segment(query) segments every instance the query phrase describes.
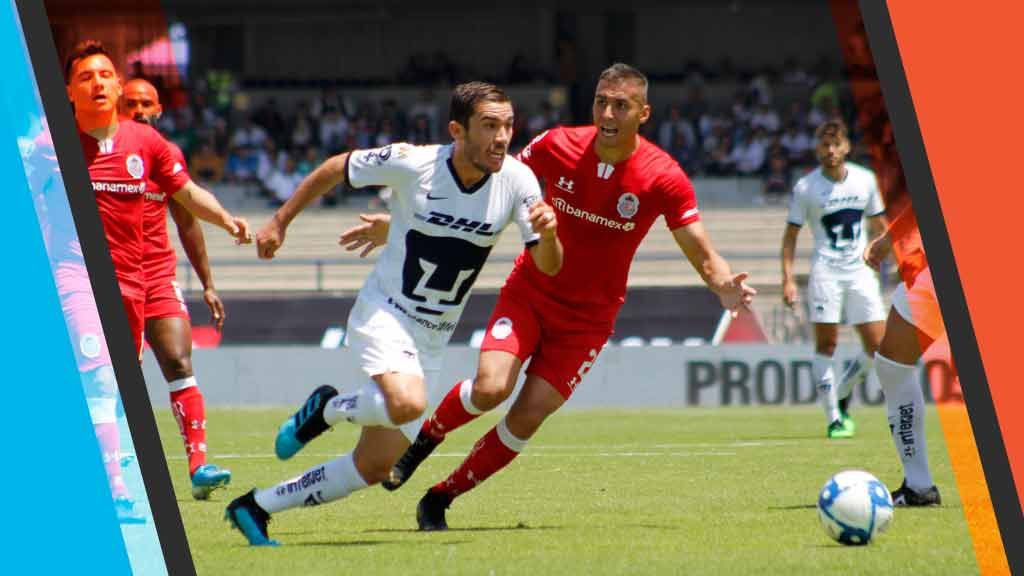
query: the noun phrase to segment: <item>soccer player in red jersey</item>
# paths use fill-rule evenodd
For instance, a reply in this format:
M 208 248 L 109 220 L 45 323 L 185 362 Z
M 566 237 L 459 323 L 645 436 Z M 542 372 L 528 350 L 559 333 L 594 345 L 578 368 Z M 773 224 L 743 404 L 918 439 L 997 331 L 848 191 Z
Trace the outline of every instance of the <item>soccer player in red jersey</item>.
M 206 462 L 206 425 L 204 400 L 195 378 L 191 362 L 192 342 L 190 318 L 176 279 L 177 257 L 168 235 L 166 215 L 169 210 L 175 222 L 182 245 L 204 288 L 203 296 L 219 331 L 224 323 L 224 307 L 214 287 L 201 226 L 196 218 L 154 182 L 149 181 L 145 191 L 143 270 L 146 291 L 144 309 L 146 339 L 153 351 L 169 387 L 170 404 L 184 442 L 194 499 L 207 500 L 212 491 L 229 483 L 231 472 Z M 145 79 L 134 79 L 125 83 L 120 103 L 121 114 L 154 127 L 163 111 L 156 88 Z M 184 168 L 186 164 L 181 150 L 173 142 L 168 142 L 174 160 Z
M 196 216 L 223 228 L 240 242 L 250 242 L 247 222 L 228 213 L 210 193 L 193 183 L 182 165 L 175 161 L 167 141 L 152 128 L 138 122 L 119 122 L 117 104 L 122 92 L 121 79 L 101 43 L 88 39 L 75 46 L 67 58 L 65 69 L 68 96 L 74 108 L 75 117 L 97 204 L 137 350 L 141 352 L 144 324 L 145 285 L 143 275 L 143 206 L 147 180 L 153 182 Z
M 385 487 L 395 490 L 448 434 L 510 397 L 524 362 L 531 357 L 525 384 L 505 418 L 477 442 L 467 459 L 445 480 L 431 488 L 418 505 L 417 518 L 421 530 L 446 529 L 445 512 L 451 502 L 514 460 L 543 422 L 568 399 L 590 369 L 613 330 L 615 318 L 624 300 L 630 263 L 640 243 L 656 219 L 663 215 L 684 255 L 727 310 L 735 310 L 750 303 L 756 290 L 746 285 L 747 273 L 733 274 L 725 260 L 715 251 L 702 225 L 692 185 L 676 161 L 639 134 L 639 127 L 650 118 L 646 76 L 626 64 L 614 64 L 600 75 L 593 104 L 594 126 L 553 129 L 535 138 L 519 156 L 545 183 L 545 200 L 555 207 L 559 220 L 558 236 L 564 247 L 564 263 L 559 273 L 550 277 L 540 272 L 527 254 L 520 255 L 501 292 L 482 344 L 477 377 L 455 384 L 394 469 Z M 341 237 L 351 248 L 360 245 L 360 234 L 373 231 L 373 221 Z

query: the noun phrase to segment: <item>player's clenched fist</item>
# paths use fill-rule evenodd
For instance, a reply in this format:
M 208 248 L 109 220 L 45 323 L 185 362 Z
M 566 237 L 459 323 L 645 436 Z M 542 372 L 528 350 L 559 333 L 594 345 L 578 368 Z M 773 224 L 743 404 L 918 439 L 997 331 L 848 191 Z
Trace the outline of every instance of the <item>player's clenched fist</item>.
M 231 217 L 229 224 L 228 231 L 235 239 L 237 245 L 252 243 L 252 237 L 247 219 L 240 217 Z
M 551 238 L 555 235 L 557 224 L 557 220 L 553 208 L 542 200 L 539 200 L 530 207 L 529 220 L 531 224 L 533 231 L 539 233 L 543 237 Z
M 256 237 L 257 249 L 259 258 L 264 259 L 272 259 L 277 251 L 283 243 L 285 238 L 285 228 L 279 224 L 276 220 L 271 220 L 259 230 Z

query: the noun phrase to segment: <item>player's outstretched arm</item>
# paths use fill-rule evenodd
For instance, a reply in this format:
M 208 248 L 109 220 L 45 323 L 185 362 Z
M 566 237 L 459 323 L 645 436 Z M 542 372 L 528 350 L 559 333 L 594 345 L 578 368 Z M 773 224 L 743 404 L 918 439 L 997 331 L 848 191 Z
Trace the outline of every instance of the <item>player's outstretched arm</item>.
M 531 257 L 539 270 L 549 276 L 554 276 L 560 271 L 563 261 L 563 247 L 557 235 L 557 220 L 553 208 L 541 199 L 530 207 L 529 220 L 533 231 L 540 235 L 540 240 L 529 249 Z
M 728 264 L 716 251 L 708 238 L 701 222 L 697 221 L 673 230 L 672 233 L 677 243 L 691 264 L 707 285 L 719 298 L 723 306 L 734 314 L 738 314 L 740 308 L 751 303 L 756 290 L 746 284 L 747 273 L 733 274 Z
M 217 329 L 221 330 L 226 316 L 224 310 L 223 304 L 216 292 L 209 263 L 202 227 L 197 219 L 180 204 L 176 202 L 171 202 L 168 207 L 175 223 L 182 246 L 191 265 L 195 271 L 204 289 L 203 297 L 211 312 L 211 316 Z
M 796 283 L 793 271 L 796 245 L 800 227 L 790 223 L 787 223 L 782 242 L 781 258 L 782 274 L 782 289 L 783 301 L 788 307 L 793 308 L 799 301 L 799 290 Z
M 390 224 L 390 214 L 360 214 L 359 217 L 363 223 L 343 231 L 339 238 L 339 245 L 343 246 L 348 251 L 353 251 L 363 248 L 360 257 L 365 258 L 371 251 L 380 246 L 386 245 Z
M 294 193 L 275 213 L 271 220 L 260 229 L 256 237 L 259 258 L 271 259 L 283 243 L 287 228 L 295 217 L 316 199 L 345 181 L 349 153 L 342 153 L 328 159 L 302 181 Z
M 252 242 L 248 222 L 243 218 L 235 217 L 223 207 L 212 193 L 199 186 L 189 179 L 182 188 L 172 195 L 172 198 L 183 206 L 196 217 L 222 228 L 235 238 L 237 243 L 242 244 Z

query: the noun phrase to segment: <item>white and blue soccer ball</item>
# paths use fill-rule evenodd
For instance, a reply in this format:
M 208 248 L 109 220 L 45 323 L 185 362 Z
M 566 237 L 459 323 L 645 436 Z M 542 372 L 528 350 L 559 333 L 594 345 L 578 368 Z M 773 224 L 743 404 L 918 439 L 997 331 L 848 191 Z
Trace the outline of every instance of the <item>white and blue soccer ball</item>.
M 870 473 L 859 470 L 850 470 L 837 473 L 825 484 L 819 495 L 817 507 L 820 519 L 826 533 L 835 540 L 846 545 L 866 545 L 878 534 L 886 530 L 892 522 L 894 506 L 890 493 L 886 486 Z

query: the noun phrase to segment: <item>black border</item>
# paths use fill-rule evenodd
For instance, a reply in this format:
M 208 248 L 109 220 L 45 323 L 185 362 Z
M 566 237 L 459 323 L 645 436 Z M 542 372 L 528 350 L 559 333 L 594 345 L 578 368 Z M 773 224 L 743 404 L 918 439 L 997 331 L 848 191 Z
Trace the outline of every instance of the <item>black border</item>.
M 62 72 L 43 2 L 36 0 L 15 0 L 64 182 L 105 335 L 153 517 L 168 572 L 173 575 L 195 575 L 195 570 L 143 376 L 129 327 L 91 186 L 76 124 L 69 105 Z
M 1024 519 L 981 358 L 929 164 L 926 151 L 887 6 L 885 0 L 860 0 L 859 4 L 896 138 L 896 142 L 928 259 L 952 351 L 960 377 L 964 397 L 1010 569 L 1024 572 L 1024 548 L 1017 543 L 1024 542 Z

